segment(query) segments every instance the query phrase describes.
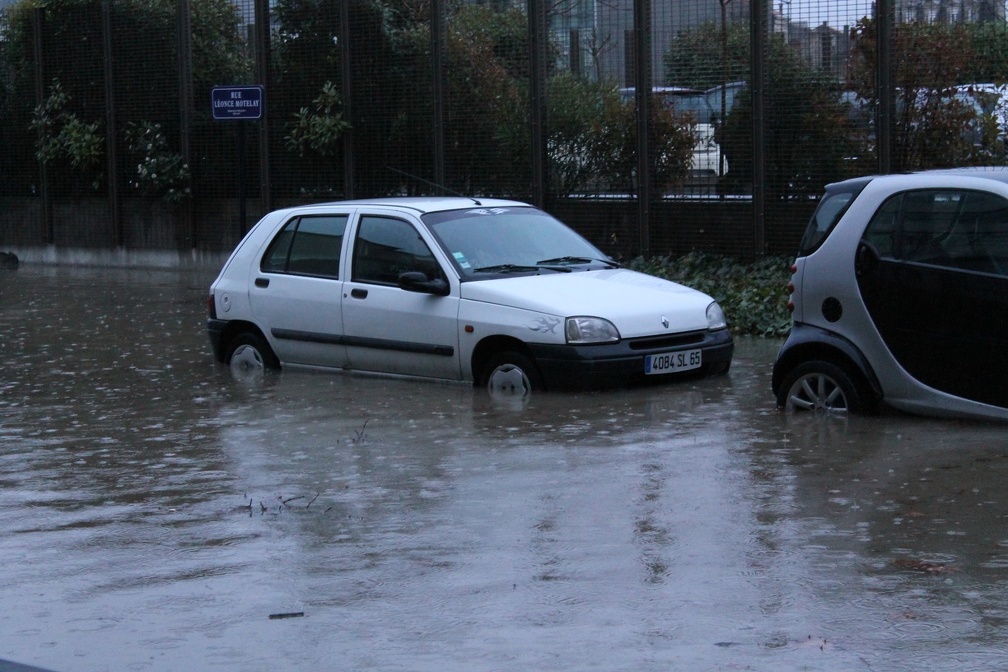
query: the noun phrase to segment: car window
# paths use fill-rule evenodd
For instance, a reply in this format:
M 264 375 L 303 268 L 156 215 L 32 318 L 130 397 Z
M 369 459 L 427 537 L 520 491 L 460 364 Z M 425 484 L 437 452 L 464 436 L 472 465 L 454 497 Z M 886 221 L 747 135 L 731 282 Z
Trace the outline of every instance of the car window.
M 386 217 L 364 215 L 361 220 L 354 249 L 352 277 L 353 281 L 383 284 L 397 284 L 400 274 L 407 272 L 422 272 L 431 280 L 444 277 L 437 260 L 412 224 L 402 220 Z
M 963 190 L 919 190 L 893 196 L 882 205 L 867 227 L 863 239 L 875 246 L 881 256 L 900 260 L 1002 275 L 1008 272 L 1008 200 L 991 193 Z
M 854 184 L 850 184 L 848 188 L 843 188 L 827 192 L 822 198 L 815 210 L 803 236 L 799 249 L 799 254 L 803 256 L 811 253 L 820 246 L 853 201 L 863 188 L 866 182 L 861 182 Z
M 299 219 L 295 218 L 288 222 L 275 237 L 262 259 L 260 267 L 262 272 L 285 272 L 290 249 L 290 243 L 297 226 Z
M 348 215 L 319 215 L 294 218 L 286 224 L 276 236 L 264 256 L 261 265 L 262 272 L 290 273 L 332 278 L 338 278 L 343 237 L 348 219 Z
M 872 245 L 882 257 L 891 258 L 895 255 L 898 217 L 902 196 L 898 196 L 887 199 L 878 210 L 867 227 L 862 239 Z

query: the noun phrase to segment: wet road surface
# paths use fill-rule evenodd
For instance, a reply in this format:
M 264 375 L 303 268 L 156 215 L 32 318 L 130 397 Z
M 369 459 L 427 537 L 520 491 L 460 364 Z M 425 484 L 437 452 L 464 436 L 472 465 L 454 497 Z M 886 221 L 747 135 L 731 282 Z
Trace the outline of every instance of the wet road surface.
M 844 419 L 783 415 L 773 407 L 768 376 L 778 341 L 740 339 L 729 376 L 663 387 L 601 394 L 539 394 L 525 407 L 497 404 L 468 386 L 334 374 L 284 372 L 257 384 L 240 383 L 212 362 L 205 333 L 205 294 L 213 274 L 29 267 L 0 277 L 0 561 L 0 658 L 65 672 L 143 670 L 842 670 L 1008 670 L 1008 494 L 1008 434 L 1004 426 L 892 416 Z

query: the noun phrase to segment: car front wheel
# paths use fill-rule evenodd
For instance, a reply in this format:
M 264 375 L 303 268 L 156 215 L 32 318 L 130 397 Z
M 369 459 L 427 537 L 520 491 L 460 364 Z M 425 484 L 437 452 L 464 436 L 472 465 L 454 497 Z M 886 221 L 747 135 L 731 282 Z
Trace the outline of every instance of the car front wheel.
M 830 362 L 815 360 L 797 365 L 785 378 L 778 394 L 778 405 L 785 410 L 812 411 L 827 413 L 860 413 L 866 411 L 865 402 L 852 378 L 840 367 Z
M 505 351 L 491 355 L 484 368 L 483 381 L 491 395 L 525 397 L 535 390 L 543 389 L 542 380 L 533 361 L 521 353 L 510 351 Z
M 227 362 L 233 376 L 238 379 L 248 379 L 260 377 L 268 370 L 279 369 L 279 362 L 264 338 L 255 332 L 242 332 L 230 341 L 225 361 Z

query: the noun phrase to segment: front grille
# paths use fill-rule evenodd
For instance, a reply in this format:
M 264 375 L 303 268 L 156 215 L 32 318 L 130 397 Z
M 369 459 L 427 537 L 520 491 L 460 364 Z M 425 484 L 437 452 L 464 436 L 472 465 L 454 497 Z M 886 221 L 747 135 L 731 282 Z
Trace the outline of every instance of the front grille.
M 661 335 L 629 339 L 628 343 L 631 350 L 640 350 L 663 349 L 682 347 L 702 343 L 705 337 L 705 332 L 701 331 L 682 334 L 668 335 Z

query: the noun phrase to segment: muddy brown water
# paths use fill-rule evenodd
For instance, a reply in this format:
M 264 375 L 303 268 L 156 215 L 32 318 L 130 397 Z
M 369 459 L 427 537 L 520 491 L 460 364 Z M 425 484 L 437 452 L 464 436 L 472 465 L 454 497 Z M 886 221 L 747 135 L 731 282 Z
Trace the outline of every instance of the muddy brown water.
M 0 276 L 0 658 L 64 672 L 143 670 L 870 670 L 991 670 L 1008 668 L 1008 495 L 1008 435 L 1005 426 L 888 416 L 844 419 L 779 414 L 772 404 L 768 375 L 779 341 L 739 338 L 733 371 L 725 377 L 662 387 L 597 394 L 537 394 L 527 406 L 500 404 L 468 386 L 328 373 L 284 372 L 256 384 L 241 383 L 211 361 L 203 319 L 211 271 L 135 271 L 25 266 Z

